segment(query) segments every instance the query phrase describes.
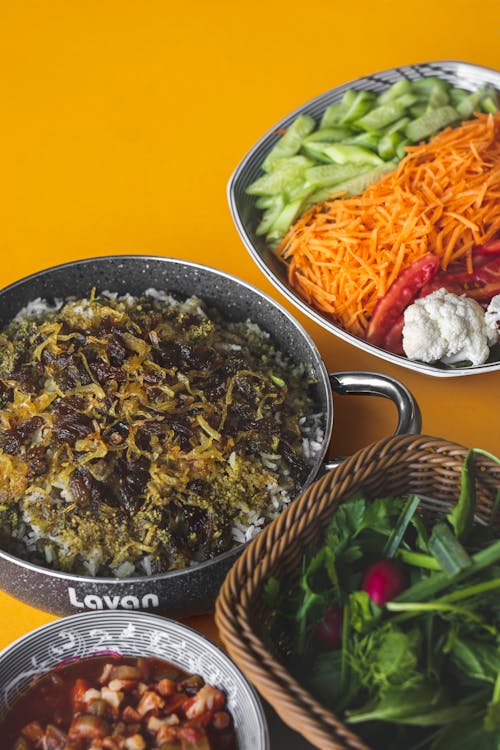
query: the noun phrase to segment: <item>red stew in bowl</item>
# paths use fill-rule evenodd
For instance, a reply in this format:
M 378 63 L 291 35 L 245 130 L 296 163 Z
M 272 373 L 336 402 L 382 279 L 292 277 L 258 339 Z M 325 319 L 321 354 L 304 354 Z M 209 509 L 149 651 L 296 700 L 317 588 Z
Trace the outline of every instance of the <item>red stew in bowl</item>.
M 154 658 L 99 656 L 72 662 L 55 669 L 38 679 L 16 703 L 8 714 L 1 731 L 8 750 L 141 750 L 237 750 L 236 736 L 232 719 L 227 709 L 225 694 L 217 688 L 205 683 L 202 677 L 185 672 L 169 662 Z

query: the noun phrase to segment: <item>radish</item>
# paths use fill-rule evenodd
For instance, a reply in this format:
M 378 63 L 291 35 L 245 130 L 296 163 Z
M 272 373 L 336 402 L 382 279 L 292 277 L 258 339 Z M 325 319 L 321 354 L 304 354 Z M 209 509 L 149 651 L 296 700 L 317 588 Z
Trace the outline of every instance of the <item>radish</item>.
M 376 562 L 369 567 L 364 576 L 362 584 L 362 588 L 376 605 L 382 606 L 387 602 L 393 599 L 405 590 L 408 584 L 407 576 L 400 566 L 388 559 Z
M 343 617 L 343 610 L 339 605 L 335 605 L 326 611 L 324 618 L 315 629 L 315 634 L 322 648 L 326 650 L 332 650 L 340 648 L 342 641 Z

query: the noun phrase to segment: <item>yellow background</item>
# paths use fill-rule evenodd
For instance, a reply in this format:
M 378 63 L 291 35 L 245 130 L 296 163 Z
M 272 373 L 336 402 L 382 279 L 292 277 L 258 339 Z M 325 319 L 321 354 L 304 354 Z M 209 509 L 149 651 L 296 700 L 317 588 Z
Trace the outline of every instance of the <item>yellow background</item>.
M 111 253 L 150 253 L 189 259 L 225 269 L 259 286 L 293 311 L 255 266 L 239 240 L 227 207 L 225 188 L 231 172 L 252 144 L 283 115 L 321 92 L 349 80 L 385 68 L 431 60 L 458 59 L 498 69 L 500 61 L 500 4 L 498 0 L 318 0 L 314 2 L 231 1 L 71 0 L 62 1 L 4 0 L 0 1 L 0 253 L 0 287 L 43 267 L 78 258 Z M 314 338 L 330 370 L 377 370 L 398 377 L 412 390 L 423 411 L 423 432 L 500 453 L 500 373 L 442 380 L 409 372 L 356 350 L 296 313 Z M 376 399 L 336 398 L 333 453 L 343 456 L 393 431 L 396 416 L 391 405 Z M 51 617 L 0 593 L 0 647 Z M 204 617 L 191 622 L 214 637 L 212 618 Z

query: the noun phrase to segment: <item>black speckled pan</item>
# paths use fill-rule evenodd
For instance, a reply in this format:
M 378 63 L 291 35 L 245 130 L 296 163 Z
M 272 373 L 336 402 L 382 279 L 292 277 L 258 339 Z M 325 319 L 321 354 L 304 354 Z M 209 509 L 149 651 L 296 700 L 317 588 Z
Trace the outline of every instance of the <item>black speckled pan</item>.
M 399 413 L 398 433 L 418 433 L 420 429 L 420 414 L 414 398 L 402 384 L 391 378 L 373 373 L 328 373 L 311 338 L 286 310 L 269 297 L 250 285 L 221 271 L 181 260 L 143 255 L 126 255 L 88 259 L 57 266 L 29 276 L 0 291 L 0 328 L 11 319 L 29 302 L 39 297 L 50 300 L 56 297 L 88 295 L 93 288 L 137 295 L 152 287 L 185 296 L 196 295 L 223 312 L 228 319 L 243 320 L 249 318 L 270 333 L 276 345 L 295 362 L 307 364 L 314 373 L 318 408 L 324 415 L 325 439 L 303 488 L 312 482 L 323 468 L 333 468 L 335 463 L 323 464 L 333 425 L 332 389 L 338 393 L 358 393 L 383 396 L 394 401 Z M 0 550 L 0 587 L 13 596 L 35 607 L 57 614 L 68 614 L 84 610 L 109 609 L 151 609 L 176 617 L 201 613 L 211 609 L 225 575 L 245 545 L 241 545 L 215 559 L 181 570 L 153 576 L 122 579 L 72 575 L 51 570 L 32 564 Z

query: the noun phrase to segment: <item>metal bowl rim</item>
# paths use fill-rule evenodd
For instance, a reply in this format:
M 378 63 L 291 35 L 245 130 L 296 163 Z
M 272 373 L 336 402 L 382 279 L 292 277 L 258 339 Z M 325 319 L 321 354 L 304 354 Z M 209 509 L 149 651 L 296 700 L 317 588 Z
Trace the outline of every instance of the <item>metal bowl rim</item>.
M 210 272 L 248 290 L 263 299 L 277 309 L 305 340 L 316 359 L 322 381 L 320 385 L 324 391 L 326 403 L 325 422 L 325 433 L 322 447 L 315 457 L 313 464 L 307 478 L 297 494 L 304 490 L 317 475 L 330 442 L 333 428 L 333 399 L 325 364 L 311 336 L 286 308 L 267 294 L 251 284 L 225 271 L 196 262 L 163 256 L 148 254 L 121 254 L 97 256 L 70 261 L 37 271 L 10 284 L 0 290 L 0 298 L 7 292 L 14 291 L 17 287 L 58 270 L 103 261 L 118 260 L 159 261 Z M 238 555 L 252 540 L 238 545 L 211 559 L 182 568 L 156 574 L 118 578 L 118 577 L 82 575 L 51 569 L 20 558 L 0 548 L 0 558 L 16 566 L 53 578 L 86 584 L 119 586 L 152 582 L 160 582 L 190 574 L 194 571 L 198 572 Z

